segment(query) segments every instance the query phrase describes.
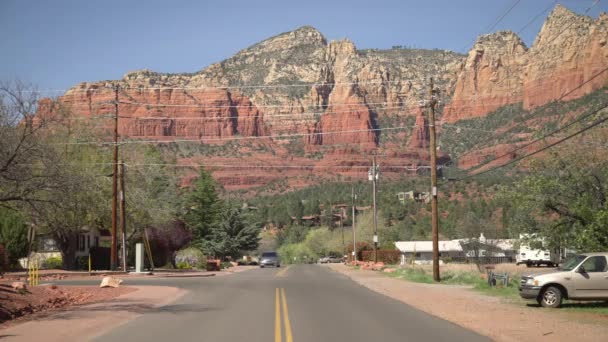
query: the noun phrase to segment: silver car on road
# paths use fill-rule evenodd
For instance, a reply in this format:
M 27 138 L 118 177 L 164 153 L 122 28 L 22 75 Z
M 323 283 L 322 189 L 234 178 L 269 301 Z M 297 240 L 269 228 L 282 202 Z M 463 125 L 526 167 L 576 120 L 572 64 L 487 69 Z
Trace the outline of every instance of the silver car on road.
M 260 259 L 260 267 L 263 268 L 267 266 L 281 267 L 280 266 L 280 260 L 278 254 L 275 252 L 266 252 L 264 253 L 263 253 Z

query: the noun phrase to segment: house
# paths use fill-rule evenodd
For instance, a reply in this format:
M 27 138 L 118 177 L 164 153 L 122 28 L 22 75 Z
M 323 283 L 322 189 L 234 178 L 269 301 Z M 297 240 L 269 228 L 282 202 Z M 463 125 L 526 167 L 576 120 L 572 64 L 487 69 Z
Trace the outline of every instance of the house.
M 517 252 L 514 247 L 515 239 L 486 239 L 482 232 L 479 238 L 465 239 L 459 239 L 444 241 L 439 241 L 438 245 L 439 249 L 439 256 L 442 261 L 449 260 L 455 262 L 466 262 L 479 257 L 490 258 L 492 263 L 503 262 L 512 262 L 516 256 Z M 399 241 L 395 243 L 397 249 L 401 251 L 401 264 L 405 264 L 407 260 L 412 260 L 418 264 L 431 263 L 433 254 L 432 241 Z
M 411 201 L 419 202 L 430 203 L 430 201 L 431 197 L 429 192 L 424 192 L 408 191 L 406 192 L 398 192 L 397 194 L 398 198 L 401 203 L 402 204 L 406 204 L 406 202 Z
M 94 227 L 84 227 L 78 235 L 77 249 L 76 253 L 76 257 L 88 256 L 91 248 L 94 247 L 109 246 L 111 243 L 111 234 L 110 230 L 106 229 L 98 229 Z
M 100 229 L 93 227 L 84 227 L 76 237 L 76 247 L 75 258 L 89 256 L 90 248 L 103 246 L 111 244 L 111 232 L 107 229 Z M 28 259 L 37 259 L 40 263 L 49 258 L 61 258 L 61 253 L 54 238 L 49 234 L 38 234 L 35 238 L 32 247 L 32 251 L 29 256 L 29 258 L 22 258 L 18 260 L 22 268 L 27 268 L 28 263 Z

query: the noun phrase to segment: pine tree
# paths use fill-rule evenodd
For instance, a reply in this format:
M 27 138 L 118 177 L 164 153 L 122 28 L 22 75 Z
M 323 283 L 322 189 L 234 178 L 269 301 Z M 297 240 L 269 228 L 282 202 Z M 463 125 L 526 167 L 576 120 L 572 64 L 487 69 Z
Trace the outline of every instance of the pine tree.
M 209 173 L 202 168 L 199 177 L 195 182 L 193 191 L 188 197 L 186 203 L 186 213 L 184 216 L 184 220 L 193 233 L 194 239 L 202 242 L 205 239 L 210 235 L 214 227 L 218 224 L 220 211 L 221 207 L 221 203 L 216 190 L 217 185 Z
M 212 253 L 216 256 L 222 258 L 229 256 L 236 258 L 240 256 L 243 251 L 253 250 L 257 248 L 260 240 L 259 234 L 260 230 L 260 226 L 257 222 L 252 222 L 252 217 L 245 212 L 233 203 L 227 203 L 222 209 L 220 215 L 220 221 L 211 231 L 207 239 L 203 241 L 203 249 Z

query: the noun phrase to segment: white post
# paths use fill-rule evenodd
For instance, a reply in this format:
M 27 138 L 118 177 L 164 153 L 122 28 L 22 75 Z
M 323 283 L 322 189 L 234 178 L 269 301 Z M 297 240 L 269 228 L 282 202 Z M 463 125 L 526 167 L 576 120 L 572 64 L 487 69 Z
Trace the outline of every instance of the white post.
M 137 243 L 136 246 L 135 270 L 136 273 L 143 273 L 144 265 L 144 259 L 143 244 L 141 243 Z

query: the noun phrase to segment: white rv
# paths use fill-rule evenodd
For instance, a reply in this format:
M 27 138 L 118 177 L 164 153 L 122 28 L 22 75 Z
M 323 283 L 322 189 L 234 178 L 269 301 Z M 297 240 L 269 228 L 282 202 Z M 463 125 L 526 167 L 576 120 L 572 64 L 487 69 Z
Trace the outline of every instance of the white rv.
M 527 267 L 544 265 L 550 267 L 557 267 L 561 259 L 561 254 L 558 248 L 554 251 L 544 248 L 542 239 L 536 239 L 533 244 L 540 245 L 540 248 L 534 248 L 530 247 L 530 240 L 529 236 L 521 234 L 520 237 L 520 247 L 516 257 L 516 265 L 525 264 Z

